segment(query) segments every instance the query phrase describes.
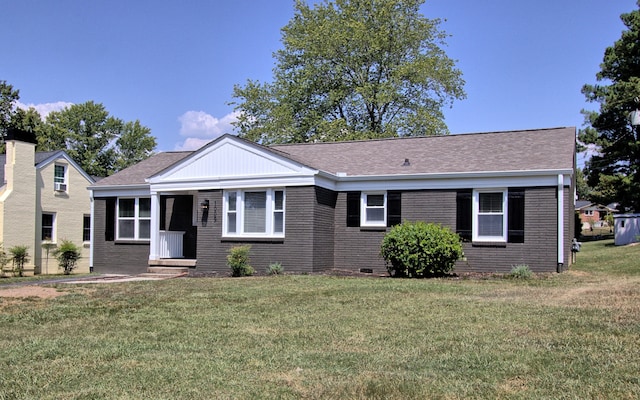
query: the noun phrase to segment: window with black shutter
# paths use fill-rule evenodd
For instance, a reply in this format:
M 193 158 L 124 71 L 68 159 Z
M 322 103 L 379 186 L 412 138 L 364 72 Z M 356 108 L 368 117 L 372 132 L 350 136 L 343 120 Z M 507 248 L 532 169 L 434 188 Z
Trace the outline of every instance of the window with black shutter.
M 360 211 L 361 192 L 347 192 L 347 222 L 346 220 L 347 227 L 360 227 Z
M 524 227 L 525 217 L 525 202 L 524 204 L 525 194 L 524 189 L 519 188 L 517 189 L 509 189 L 508 194 L 508 243 L 524 243 L 524 239 L 525 231 Z
M 115 235 L 115 228 L 116 220 L 115 222 L 116 208 L 116 198 L 107 198 L 105 201 L 105 241 L 114 241 Z
M 391 191 L 387 193 L 387 226 L 390 227 L 400 224 L 402 222 L 401 199 L 401 192 L 395 192 Z
M 459 234 L 463 241 L 472 241 L 472 190 L 459 190 L 456 195 L 456 233 Z

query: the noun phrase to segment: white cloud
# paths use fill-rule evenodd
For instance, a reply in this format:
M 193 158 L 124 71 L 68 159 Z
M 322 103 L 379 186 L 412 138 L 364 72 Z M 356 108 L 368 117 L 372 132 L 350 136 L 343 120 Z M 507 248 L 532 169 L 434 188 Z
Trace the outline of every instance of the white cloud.
M 187 151 L 196 150 L 203 146 L 212 140 L 212 139 L 191 138 L 187 138 L 182 144 L 177 143 L 174 148 L 175 151 Z
M 16 107 L 26 110 L 30 108 L 34 108 L 38 112 L 42 118 L 44 120 L 49 113 L 53 111 L 60 111 L 64 109 L 73 105 L 73 103 L 60 101 L 52 103 L 35 104 L 29 103 L 31 104 L 25 104 L 18 101 L 16 103 Z
M 232 112 L 219 119 L 202 111 L 187 111 L 177 119 L 181 122 L 180 135 L 186 138 L 184 142 L 176 144 L 174 149 L 179 151 L 184 150 L 194 150 L 202 146 L 210 141 L 219 137 L 226 133 L 235 134 L 232 122 L 237 120 L 238 112 Z

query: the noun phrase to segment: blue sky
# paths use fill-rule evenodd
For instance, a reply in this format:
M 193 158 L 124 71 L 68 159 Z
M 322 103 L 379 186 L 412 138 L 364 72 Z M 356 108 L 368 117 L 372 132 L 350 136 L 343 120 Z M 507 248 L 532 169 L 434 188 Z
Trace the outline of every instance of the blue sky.
M 0 78 L 20 90 L 21 103 L 44 111 L 91 100 L 104 104 L 110 114 L 127 121 L 140 120 L 158 140 L 158 151 L 193 149 L 232 129 L 233 109 L 229 104 L 234 84 L 243 84 L 248 79 L 270 81 L 274 64 L 272 53 L 281 47 L 279 30 L 293 17 L 293 0 L 192 0 L 186 1 L 108 0 L 0 0 L 2 48 L 0 54 Z M 636 8 L 636 0 L 549 0 L 527 1 L 499 0 L 427 0 L 421 11 L 426 17 L 442 19 L 441 28 L 451 35 L 445 50 L 463 72 L 467 99 L 455 102 L 453 108 L 445 110 L 446 122 L 452 133 L 479 132 L 583 125 L 580 109 L 597 107 L 586 103 L 580 91 L 583 84 L 594 83 L 605 49 L 617 40 L 624 28 L 619 16 Z

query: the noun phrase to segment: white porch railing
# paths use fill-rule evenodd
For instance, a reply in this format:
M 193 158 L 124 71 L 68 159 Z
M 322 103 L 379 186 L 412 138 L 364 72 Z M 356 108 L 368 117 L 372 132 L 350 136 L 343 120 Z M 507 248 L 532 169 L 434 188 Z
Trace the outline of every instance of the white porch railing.
M 160 231 L 159 250 L 159 258 L 183 258 L 183 235 L 186 233 L 183 231 Z

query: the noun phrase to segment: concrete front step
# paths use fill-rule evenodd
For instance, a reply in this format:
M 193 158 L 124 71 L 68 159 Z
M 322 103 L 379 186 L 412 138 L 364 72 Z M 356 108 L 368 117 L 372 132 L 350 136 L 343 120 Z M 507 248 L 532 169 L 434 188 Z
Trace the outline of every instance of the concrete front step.
M 155 266 L 149 266 L 147 269 L 147 274 L 141 274 L 144 275 L 183 275 L 189 273 L 189 267 L 177 267 Z

